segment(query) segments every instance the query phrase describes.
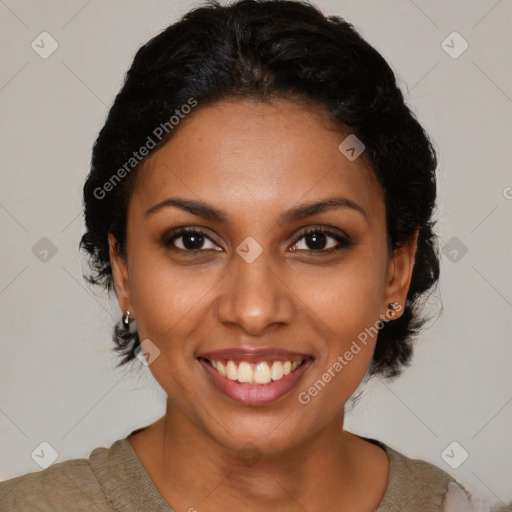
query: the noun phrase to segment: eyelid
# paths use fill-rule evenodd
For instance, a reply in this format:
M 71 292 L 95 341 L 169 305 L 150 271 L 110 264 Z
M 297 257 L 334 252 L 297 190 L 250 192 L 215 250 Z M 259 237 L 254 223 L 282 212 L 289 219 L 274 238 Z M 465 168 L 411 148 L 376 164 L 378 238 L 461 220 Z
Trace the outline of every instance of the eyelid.
M 314 233 L 318 232 L 323 233 L 329 236 L 343 238 L 350 241 L 350 237 L 341 229 L 326 225 L 314 225 L 304 228 L 299 228 L 290 236 L 294 239 L 299 240 L 304 236 L 310 233 Z
M 161 238 L 161 242 L 164 247 L 169 247 L 177 250 L 183 252 L 195 252 L 192 250 L 184 250 L 173 246 L 172 243 L 173 241 L 178 239 L 189 233 L 196 233 L 203 236 L 213 243 L 218 246 L 219 245 L 214 239 L 214 238 L 205 231 L 206 228 L 195 226 L 181 226 L 183 227 L 178 227 L 166 232 Z M 199 251 L 206 251 L 201 249 L 196 250 Z
M 353 244 L 350 238 L 343 231 L 341 235 L 336 228 L 324 226 L 312 226 L 303 230 L 297 235 L 295 235 L 295 242 L 292 243 L 292 247 L 296 245 L 309 234 L 314 233 L 321 233 L 328 237 L 333 239 L 337 242 L 337 246 L 327 249 L 321 249 L 299 250 L 294 252 L 299 252 L 315 254 L 328 254 L 342 250 L 351 247 Z
M 317 226 L 313 225 L 306 228 L 300 228 L 292 235 L 293 239 L 291 246 L 295 246 L 307 235 L 313 233 L 321 233 L 337 241 L 337 247 L 326 249 L 295 250 L 291 252 L 297 252 L 317 254 L 327 254 L 348 248 L 354 244 L 348 235 L 337 228 L 329 226 L 321 225 Z M 199 249 L 195 250 L 191 249 L 187 250 L 173 246 L 172 242 L 189 233 L 196 233 L 203 236 L 217 246 L 219 245 L 205 230 L 206 228 L 195 226 L 181 226 L 173 229 L 165 233 L 161 239 L 161 242 L 164 247 L 178 252 L 194 254 L 194 253 L 211 251 L 213 249 Z

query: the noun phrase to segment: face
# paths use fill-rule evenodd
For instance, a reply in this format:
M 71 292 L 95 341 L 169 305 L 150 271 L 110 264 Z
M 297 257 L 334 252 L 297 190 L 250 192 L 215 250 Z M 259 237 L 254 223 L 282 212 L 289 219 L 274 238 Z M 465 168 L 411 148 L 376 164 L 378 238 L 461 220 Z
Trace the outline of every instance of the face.
M 126 261 L 115 252 L 113 235 L 109 237 L 116 292 L 122 310 L 130 310 L 136 320 L 140 339 L 157 357 L 150 361 L 150 370 L 169 397 L 167 413 L 176 424 L 188 425 L 225 448 L 237 449 L 249 442 L 269 453 L 295 447 L 342 420 L 344 404 L 363 379 L 373 356 L 379 322 L 391 301 L 404 304 L 411 277 L 416 239 L 399 251 L 387 251 L 384 194 L 363 156 L 351 161 L 337 148 L 347 135 L 328 127 L 321 119 L 327 113 L 283 100 L 268 103 L 234 100 L 201 107 L 182 122 L 171 140 L 147 159 L 140 173 L 128 207 Z

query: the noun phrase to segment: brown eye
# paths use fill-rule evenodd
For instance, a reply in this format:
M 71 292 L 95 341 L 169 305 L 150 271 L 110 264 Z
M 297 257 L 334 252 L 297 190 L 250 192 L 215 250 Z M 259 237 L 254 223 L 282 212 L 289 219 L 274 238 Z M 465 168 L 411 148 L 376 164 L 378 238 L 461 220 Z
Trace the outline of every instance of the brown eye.
M 291 251 L 299 251 L 327 253 L 333 252 L 344 248 L 348 248 L 351 244 L 347 238 L 325 229 L 315 228 L 316 229 L 311 229 L 303 233 L 297 242 L 291 247 L 295 247 Z M 303 238 L 305 248 L 297 248 Z
M 191 229 L 182 229 L 179 231 L 170 233 L 165 235 L 162 240 L 162 245 L 169 248 L 187 252 L 207 250 L 218 250 L 215 245 L 205 233 L 193 228 Z M 204 246 L 209 243 L 209 248 Z

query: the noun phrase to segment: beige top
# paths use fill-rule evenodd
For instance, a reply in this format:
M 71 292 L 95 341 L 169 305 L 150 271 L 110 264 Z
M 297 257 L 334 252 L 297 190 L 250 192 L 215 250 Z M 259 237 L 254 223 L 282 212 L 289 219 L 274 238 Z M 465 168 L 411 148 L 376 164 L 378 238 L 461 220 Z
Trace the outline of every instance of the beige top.
M 114 442 L 109 448 L 101 447 L 95 448 L 88 458 L 73 459 L 54 464 L 44 470 L 23 475 L 0 483 L 0 512 L 18 511 L 29 512 L 38 511 L 87 512 L 137 512 L 141 511 L 162 512 L 175 512 L 162 496 L 139 460 L 128 441 L 127 437 Z M 372 439 L 363 438 L 382 447 L 386 452 L 390 462 L 388 482 L 385 494 L 376 512 L 394 512 L 406 510 L 410 512 L 450 512 L 470 510 L 464 488 L 457 485 L 452 477 L 442 470 L 427 462 L 406 457 L 383 443 Z

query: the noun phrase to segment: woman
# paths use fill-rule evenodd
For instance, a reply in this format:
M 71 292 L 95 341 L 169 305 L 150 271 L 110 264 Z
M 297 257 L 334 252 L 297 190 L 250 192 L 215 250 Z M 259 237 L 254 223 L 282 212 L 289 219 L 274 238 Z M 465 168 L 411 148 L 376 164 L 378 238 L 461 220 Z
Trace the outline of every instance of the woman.
M 105 448 L 95 448 L 88 459 L 74 459 L 1 483 L 1 510 L 196 511 L 247 510 L 314 511 L 469 510 L 469 493 L 444 471 L 424 461 L 410 459 L 383 443 L 343 431 L 344 406 L 362 381 L 371 376 L 396 377 L 412 356 L 412 338 L 426 321 L 417 302 L 438 283 L 439 264 L 433 217 L 436 197 L 436 156 L 427 135 L 407 107 L 388 63 L 340 17 L 327 18 L 312 6 L 299 2 L 241 0 L 227 7 L 214 3 L 195 9 L 140 48 L 94 146 L 91 171 L 84 186 L 85 233 L 80 244 L 91 256 L 91 281 L 115 291 L 123 316 L 113 335 L 124 365 L 137 357 L 147 365 L 168 396 L 166 416 Z

